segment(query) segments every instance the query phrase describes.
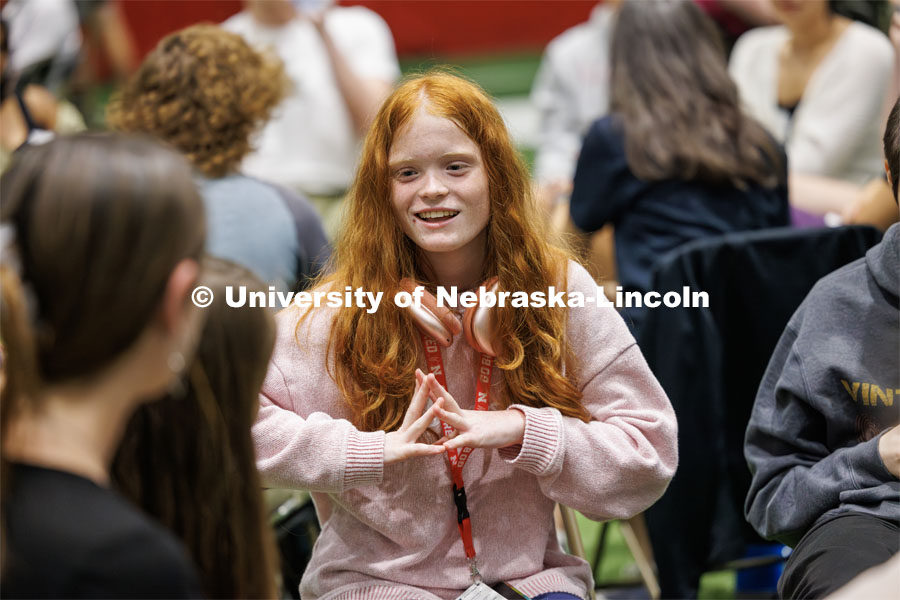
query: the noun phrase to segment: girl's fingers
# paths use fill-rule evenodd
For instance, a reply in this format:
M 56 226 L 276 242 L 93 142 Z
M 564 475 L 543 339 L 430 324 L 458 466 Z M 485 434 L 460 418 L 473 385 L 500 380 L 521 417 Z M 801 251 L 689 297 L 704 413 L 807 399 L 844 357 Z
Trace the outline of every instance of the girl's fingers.
M 440 396 L 438 392 L 430 386 L 429 382 L 432 378 L 436 382 L 437 380 L 431 374 L 427 374 L 416 368 L 416 379 L 418 384 L 422 385 L 428 389 L 428 398 L 433 402 L 439 398 Z
M 445 449 L 459 449 L 463 447 L 468 446 L 477 447 L 477 446 L 470 437 L 469 435 L 465 434 L 461 434 L 444 443 L 443 445 Z
M 428 383 L 428 379 L 429 375 L 427 375 L 419 369 L 416 369 L 416 380 L 419 385 L 424 385 L 428 390 L 428 397 L 431 401 L 435 401 L 439 396 L 430 387 Z
M 439 398 L 432 407 L 434 410 L 437 417 L 451 426 L 458 431 L 467 429 L 466 422 L 462 415 L 447 411 L 444 407 L 446 402 L 444 398 Z
M 409 439 L 414 440 L 418 439 L 425 431 L 434 419 L 435 417 L 435 407 L 433 406 L 427 410 L 417 419 L 416 419 L 406 431 L 409 437 Z
M 449 393 L 436 379 L 431 373 L 426 379 L 427 384 L 430 388 L 430 394 L 444 399 L 444 406 L 445 410 L 457 413 L 459 413 L 461 410 L 453 397 Z
M 417 383 L 416 388 L 408 408 L 404 416 L 403 422 L 401 426 L 401 430 L 406 430 L 419 418 L 423 411 L 428 397 L 428 386 Z
M 420 443 L 416 443 L 409 446 L 411 456 L 419 456 L 443 454 L 446 451 L 444 446 Z

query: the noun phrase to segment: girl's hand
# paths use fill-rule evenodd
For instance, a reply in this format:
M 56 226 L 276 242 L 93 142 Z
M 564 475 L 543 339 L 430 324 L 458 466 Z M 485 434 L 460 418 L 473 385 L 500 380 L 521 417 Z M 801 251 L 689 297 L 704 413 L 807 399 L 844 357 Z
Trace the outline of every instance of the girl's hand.
M 417 380 L 414 393 L 399 430 L 386 433 L 384 447 L 384 461 L 385 465 L 403 461 L 414 457 L 441 454 L 446 450 L 439 444 L 425 444 L 417 441 L 436 416 L 435 407 L 424 410 L 428 395 L 428 388 L 420 383 L 424 378 L 418 368 L 416 374 Z
M 523 443 L 525 427 L 525 415 L 517 410 L 487 411 L 478 411 L 461 409 L 451 395 L 438 383 L 433 374 L 429 374 L 423 381 L 423 387 L 428 388 L 428 393 L 435 401 L 432 407 L 436 416 L 454 428 L 457 435 L 442 443 L 446 449 L 456 449 L 466 446 L 488 448 L 499 448 Z

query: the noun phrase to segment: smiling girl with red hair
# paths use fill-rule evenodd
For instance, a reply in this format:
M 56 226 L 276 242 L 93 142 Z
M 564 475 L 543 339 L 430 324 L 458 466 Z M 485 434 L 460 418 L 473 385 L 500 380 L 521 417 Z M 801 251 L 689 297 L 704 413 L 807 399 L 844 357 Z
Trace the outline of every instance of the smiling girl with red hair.
M 408 278 L 434 293 L 439 286 L 469 290 L 494 277 L 499 290 L 535 292 L 554 286 L 594 297 L 599 294 L 591 277 L 564 250 L 548 242 L 525 169 L 493 104 L 477 86 L 449 74 L 433 73 L 407 80 L 385 101 L 368 133 L 330 274 L 319 287 L 384 292 L 387 299 L 372 315 L 364 307 L 289 309 L 279 314 L 277 346 L 263 388 L 260 413 L 254 432 L 260 469 L 268 485 L 311 490 L 323 528 L 300 588 L 303 598 L 353 599 L 358 598 L 455 598 L 481 576 L 488 587 L 506 583 L 532 598 L 584 598 L 593 584 L 589 565 L 562 552 L 556 540 L 552 514 L 557 501 L 596 519 L 624 518 L 641 511 L 661 495 L 676 466 L 676 424 L 670 405 L 620 318 L 611 307 L 547 308 L 509 306 L 487 310 L 489 325 L 476 324 L 473 335 L 461 336 L 457 313 L 442 314 L 447 336 L 438 342 L 418 332 L 413 312 L 390 301 Z M 438 434 L 429 429 L 436 416 L 445 424 Z

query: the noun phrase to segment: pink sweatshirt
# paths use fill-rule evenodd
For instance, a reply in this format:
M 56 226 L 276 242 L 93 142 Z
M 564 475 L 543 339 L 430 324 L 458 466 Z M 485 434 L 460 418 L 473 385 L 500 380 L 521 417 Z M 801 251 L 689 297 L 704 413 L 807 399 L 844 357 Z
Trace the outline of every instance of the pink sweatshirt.
M 301 309 L 291 308 L 279 313 L 277 345 L 262 390 L 259 416 L 253 430 L 261 473 L 267 486 L 311 490 L 323 528 L 300 586 L 303 600 L 409 599 L 428 600 L 456 598 L 471 582 L 457 525 L 450 472 L 445 455 L 416 458 L 386 467 L 383 462 L 384 432 L 360 432 L 349 423 L 350 415 L 325 367 L 325 350 L 334 309 L 318 309 L 306 319 L 295 339 L 295 328 Z M 627 518 L 645 509 L 662 494 L 677 464 L 676 419 L 667 397 L 648 368 L 627 327 L 612 307 L 589 306 L 569 309 L 567 336 L 581 362 L 578 385 L 593 419 L 588 423 L 561 415 L 556 409 L 513 406 L 527 417 L 523 445 L 496 450 L 475 449 L 463 469 L 479 566 L 487 584 L 505 580 L 531 596 L 555 590 L 585 596 L 592 583 L 591 569 L 583 560 L 560 551 L 552 517 L 555 502 L 567 505 L 596 520 Z M 463 408 L 474 407 L 476 353 L 460 334 L 450 348 L 442 350 L 449 391 Z M 587 271 L 573 263 L 569 270 L 569 289 L 593 297 L 600 293 Z M 501 377 L 494 368 L 491 399 L 499 397 Z

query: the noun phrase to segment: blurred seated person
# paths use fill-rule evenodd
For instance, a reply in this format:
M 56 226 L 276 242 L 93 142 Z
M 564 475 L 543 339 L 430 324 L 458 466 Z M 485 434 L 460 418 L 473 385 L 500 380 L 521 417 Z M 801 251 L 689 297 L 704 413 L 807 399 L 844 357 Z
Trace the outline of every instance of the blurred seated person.
M 206 598 L 276 599 L 277 552 L 263 505 L 260 477 L 256 467 L 251 429 L 259 408 L 258 397 L 276 339 L 274 313 L 262 307 L 231 307 L 225 302 L 226 286 L 244 286 L 249 292 L 266 290 L 264 285 L 247 270 L 226 260 L 205 258 L 200 283 L 210 288 L 216 300 L 203 311 L 207 318 L 194 359 L 186 369 L 186 380 L 179 390 L 154 403 L 141 406 L 132 417 L 114 461 L 112 475 L 120 492 L 174 533 L 184 543 L 198 569 Z
M 843 224 L 868 224 L 885 231 L 900 218 L 890 185 L 885 179 L 876 179 L 859 188 L 848 191 L 853 198 L 840 215 Z M 891 84 L 885 102 L 884 117 L 885 121 L 896 99 L 900 94 L 900 0 L 892 0 L 892 11 L 889 29 L 889 38 L 894 49 L 895 67 Z M 831 193 L 837 182 L 830 180 L 823 185 L 822 194 Z
M 616 13 L 623 0 L 605 0 L 594 5 L 588 20 L 566 30 L 547 45 L 531 91 L 531 100 L 539 114 L 539 142 L 536 150 L 534 170 L 539 189 L 539 198 L 549 212 L 565 202 L 570 194 L 576 162 L 584 136 L 593 122 L 609 112 L 610 48 Z M 773 24 L 776 20 L 769 0 L 695 0 L 699 6 L 723 27 L 733 32 L 734 39 L 749 27 Z
M 222 24 L 222 28 L 239 34 L 257 49 L 269 48 L 280 56 L 292 85 L 287 96 L 261 134 L 255 150 L 246 157 L 243 171 L 309 195 L 322 216 L 329 237 L 333 237 L 340 219 L 341 201 L 353 177 L 362 135 L 400 74 L 390 29 L 378 15 L 362 6 L 340 7 L 327 0 L 293 3 L 289 0 L 245 0 L 245 9 Z
M 727 75 L 723 45 L 713 23 L 692 1 L 627 2 L 620 10 L 612 44 L 612 113 L 596 122 L 588 132 L 577 165 L 570 210 L 573 224 L 585 232 L 594 232 L 607 223 L 614 224 L 618 279 L 625 291 L 650 291 L 652 269 L 658 257 L 691 240 L 730 232 L 788 225 L 785 159 L 780 147 L 759 124 L 742 113 L 734 84 Z M 624 309 L 625 320 L 637 331 L 643 312 L 643 308 Z
M 78 7 L 75 0 L 9 0 L 2 5 L 2 18 L 9 25 L 10 46 L 14 51 L 10 58 L 10 68 L 23 82 L 41 85 L 56 93 L 67 80 L 78 61 L 82 39 L 79 23 Z
M 140 60 L 132 28 L 127 21 L 122 0 L 75 0 L 83 36 L 79 59 L 66 84 L 67 95 L 79 109 L 92 129 L 104 127 L 104 111 L 108 96 L 105 92 L 111 84 L 118 86 L 126 81 L 138 68 Z
M 5 171 L 9 163 L 12 153 L 27 143 L 40 143 L 48 141 L 56 133 L 72 133 L 83 130 L 85 126 L 81 116 L 71 104 L 59 101 L 48 89 L 36 84 L 23 85 L 18 82 L 10 66 L 9 28 L 5 20 L 0 20 L 0 172 Z
M 762 536 L 795 546 L 778 586 L 783 598 L 821 598 L 833 592 L 865 570 L 892 558 L 900 547 L 900 415 L 893 396 L 900 393 L 900 311 L 897 306 L 900 283 L 900 224 L 893 224 L 880 243 L 863 257 L 820 279 L 789 322 L 772 357 L 757 396 L 745 438 L 745 455 L 754 476 L 746 503 L 746 518 Z M 895 203 L 900 179 L 900 99 L 893 107 L 884 136 L 884 149 Z
M 253 271 L 261 280 L 283 291 L 300 288 L 320 271 L 330 252 L 321 223 L 309 201 L 290 190 L 241 174 L 240 163 L 251 149 L 250 136 L 262 126 L 282 98 L 287 84 L 278 58 L 254 51 L 240 36 L 212 25 L 196 25 L 166 36 L 146 58 L 140 68 L 111 101 L 107 109 L 107 123 L 116 130 L 151 133 L 184 153 L 199 174 L 199 184 L 206 208 L 208 233 L 207 253 L 237 262 Z
M 552 40 L 546 47 L 531 90 L 531 100 L 539 115 L 538 145 L 534 160 L 534 175 L 538 185 L 539 199 L 548 215 L 560 204 L 564 205 L 570 193 L 577 159 L 583 138 L 592 122 L 609 112 L 609 89 L 610 47 L 616 12 L 622 0 L 606 0 L 595 5 L 588 21 L 570 28 Z
M 870 26 L 838 14 L 847 3 L 825 0 L 774 0 L 774 7 L 783 25 L 755 29 L 744 34 L 737 42 L 731 57 L 730 72 L 737 83 L 744 107 L 786 147 L 790 171 L 790 198 L 792 207 L 811 215 L 841 214 L 853 200 L 853 195 L 862 185 L 882 175 L 880 138 L 883 127 L 882 107 L 895 67 L 891 45 L 884 34 Z M 836 179 L 852 185 L 823 186 L 817 177 Z M 859 10 L 847 13 L 858 17 Z

